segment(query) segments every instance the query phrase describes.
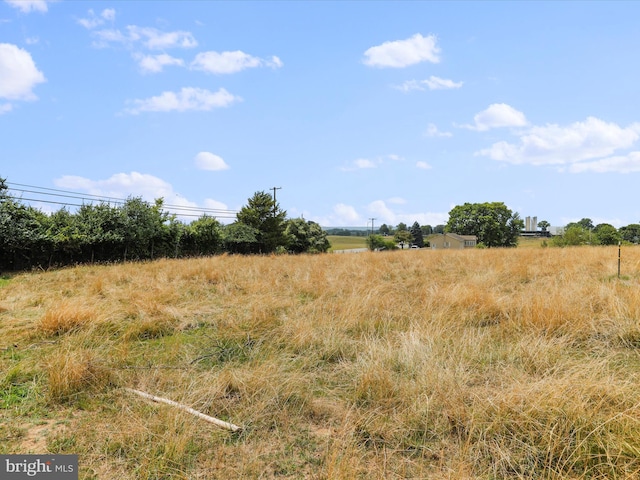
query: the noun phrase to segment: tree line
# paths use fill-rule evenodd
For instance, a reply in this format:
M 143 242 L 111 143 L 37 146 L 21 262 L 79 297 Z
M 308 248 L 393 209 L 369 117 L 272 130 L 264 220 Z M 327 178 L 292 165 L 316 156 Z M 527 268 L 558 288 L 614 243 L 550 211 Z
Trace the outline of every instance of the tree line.
M 562 234 L 552 238 L 551 245 L 556 246 L 595 245 L 616 245 L 620 243 L 631 244 L 636 244 L 640 243 L 640 224 L 629 224 L 618 229 L 611 224 L 603 223 L 595 225 L 590 218 L 584 218 L 576 222 L 571 222 L 564 227 Z
M 264 192 L 256 192 L 237 214 L 234 223 L 225 226 L 214 217 L 205 215 L 190 223 L 184 223 L 163 208 L 163 199 L 157 199 L 152 204 L 139 197 L 129 197 L 121 204 L 115 206 L 105 202 L 83 205 L 73 212 L 63 208 L 49 215 L 9 195 L 5 179 L 0 178 L 0 271 L 55 267 L 84 263 L 188 257 L 226 253 L 253 254 L 326 252 L 331 247 L 326 234 L 317 223 L 299 218 L 290 219 L 270 195 Z
M 504 247 L 513 247 L 517 246 L 521 231 L 524 229 L 524 222 L 517 212 L 513 212 L 503 202 L 487 202 L 483 203 L 467 203 L 456 206 L 449 212 L 449 218 L 446 225 L 439 225 L 433 228 L 429 225 L 421 226 L 416 222 L 409 228 L 402 222 L 394 228 L 384 224 L 380 226 L 376 234 L 370 236 L 367 241 L 369 249 L 393 249 L 403 244 L 422 246 L 428 246 L 427 236 L 436 233 L 454 233 L 462 235 L 476 235 L 479 248 Z M 604 245 L 615 245 L 619 243 L 640 244 L 640 224 L 631 224 L 618 228 L 606 223 L 594 225 L 590 218 L 584 218 L 579 221 L 567 224 L 559 235 L 552 236 L 547 232 L 551 224 L 545 220 L 538 222 L 537 226 L 544 237 L 551 237 L 550 241 L 543 240 L 543 246 Z

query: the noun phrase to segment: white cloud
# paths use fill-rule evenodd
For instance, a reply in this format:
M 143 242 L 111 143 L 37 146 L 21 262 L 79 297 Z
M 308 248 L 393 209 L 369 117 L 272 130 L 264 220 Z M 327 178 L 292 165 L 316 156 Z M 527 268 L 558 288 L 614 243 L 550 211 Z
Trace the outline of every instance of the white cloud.
M 432 168 L 432 166 L 426 162 L 422 161 L 418 161 L 417 163 L 416 161 L 416 167 L 420 169 L 427 170 Z
M 354 207 L 340 203 L 334 206 L 333 210 L 333 214 L 331 218 L 335 219 L 335 223 L 331 223 L 337 225 L 350 225 L 354 226 L 359 225 L 362 221 L 360 216 L 357 212 Z
M 392 204 L 398 204 L 396 205 L 406 204 L 406 200 L 404 198 L 398 197 L 391 197 L 393 198 L 389 198 L 387 201 Z
M 109 197 L 115 200 L 131 197 L 139 197 L 148 202 L 153 202 L 158 198 L 163 198 L 166 210 L 174 213 L 185 221 L 194 221 L 193 215 L 198 215 L 198 203 L 189 200 L 174 190 L 171 184 L 158 177 L 133 171 L 129 173 L 119 173 L 103 180 L 93 180 L 78 176 L 63 176 L 54 180 L 54 184 L 59 187 L 69 189 L 103 197 Z M 221 202 L 207 198 L 204 202 L 204 208 L 224 211 L 228 210 L 227 205 Z M 172 208 L 172 206 L 181 207 L 189 207 L 196 210 L 187 211 L 179 208 Z M 223 216 L 231 216 L 229 212 L 219 212 Z
M 198 43 L 190 32 L 183 31 L 163 32 L 151 27 L 141 27 L 133 25 L 127 27 L 130 38 L 135 41 L 140 41 L 149 49 L 181 48 L 191 48 L 196 47 Z
M 194 48 L 199 44 L 190 32 L 184 31 L 180 31 L 164 32 L 154 28 L 129 25 L 124 33 L 117 29 L 105 29 L 93 31 L 93 35 L 99 40 L 94 46 L 103 47 L 113 43 L 121 43 L 133 47 L 139 44 L 150 50 L 160 50 L 170 48 Z
M 173 57 L 167 54 L 151 55 L 143 55 L 137 54 L 133 56 L 138 62 L 140 68 L 143 73 L 158 73 L 162 71 L 165 66 L 184 66 L 184 61 L 181 59 Z
M 439 130 L 435 124 L 431 123 L 429 123 L 425 132 L 424 135 L 428 137 L 451 137 L 454 135 L 450 132 L 444 132 Z
M 403 161 L 404 159 L 404 158 L 396 154 L 390 154 L 386 156 L 391 160 L 396 161 Z
M 222 157 L 209 152 L 201 152 L 196 155 L 194 160 L 197 168 L 202 170 L 217 171 L 229 169 L 229 166 L 225 162 Z
M 220 53 L 215 51 L 199 52 L 191 64 L 192 69 L 214 74 L 229 74 L 238 72 L 246 69 L 266 66 L 273 68 L 278 68 L 282 67 L 283 63 L 278 57 L 274 56 L 269 59 L 263 59 L 253 56 L 241 51 L 227 51 Z
M 463 86 L 463 82 L 455 82 L 449 79 L 444 79 L 434 76 L 430 76 L 429 78 L 421 81 L 413 80 L 406 81 L 401 85 L 394 87 L 406 93 L 412 91 L 418 90 L 419 91 L 423 91 L 427 89 L 431 90 L 454 89 L 460 88 Z
M 597 173 L 615 172 L 620 173 L 640 172 L 640 151 L 635 151 L 623 156 L 618 156 L 610 157 L 590 162 L 582 162 L 571 164 L 568 169 L 572 173 L 592 172 Z
M 506 104 L 502 103 L 490 105 L 486 110 L 478 113 L 474 117 L 474 125 L 462 125 L 461 127 L 479 131 L 486 131 L 493 128 L 512 127 L 523 127 L 528 125 L 525 115 L 521 112 Z
M 362 158 L 354 160 L 354 164 L 356 168 L 361 169 L 376 168 L 377 166 L 374 162 L 368 159 Z
M 224 203 L 213 199 L 205 199 L 204 204 L 205 208 L 215 210 L 229 210 L 228 206 Z
M 310 220 L 314 221 L 323 226 L 328 227 L 362 226 L 366 224 L 366 220 L 361 217 L 353 206 L 348 205 L 341 203 L 334 205 L 331 214 L 324 216 L 316 216 L 305 214 L 305 218 L 309 218 Z
M 7 104 L 0 104 L 0 115 L 7 113 L 11 111 L 13 107 L 12 106 L 10 103 L 5 103 Z
M 234 96 L 222 87 L 216 93 L 205 89 L 186 87 L 177 92 L 166 91 L 157 96 L 146 99 L 138 99 L 128 102 L 134 105 L 129 108 L 125 109 L 125 113 L 136 115 L 142 112 L 199 111 L 209 111 L 215 108 L 222 108 L 227 107 L 236 102 L 242 101 L 241 97 Z
M 24 13 L 37 12 L 44 13 L 48 11 L 47 0 L 5 0 L 5 4 L 6 3 L 13 7 L 18 9 Z
M 430 90 L 449 89 L 456 89 L 462 87 L 463 82 L 455 82 L 449 79 L 443 79 L 439 77 L 434 76 L 430 76 L 429 79 L 423 80 L 422 82 L 427 85 Z
M 106 9 L 102 11 L 100 15 L 96 15 L 93 9 L 88 9 L 88 18 L 83 18 L 77 19 L 77 23 L 86 28 L 90 30 L 102 25 L 107 21 L 111 21 L 115 20 L 115 9 Z
M 352 162 L 348 165 L 340 168 L 340 170 L 345 171 L 353 171 L 361 169 L 371 169 L 376 168 L 381 161 L 379 159 L 377 162 L 366 158 L 358 158 Z
M 0 43 L 0 97 L 9 100 L 33 100 L 37 99 L 32 90 L 37 84 L 46 81 L 45 77 L 37 68 L 29 52 L 11 44 Z
M 368 66 L 384 68 L 386 67 L 397 68 L 401 68 L 405 67 L 426 61 L 433 63 L 438 63 L 440 50 L 436 44 L 437 38 L 433 35 L 424 37 L 420 34 L 416 34 L 406 40 L 389 41 L 377 46 L 372 47 L 365 51 L 363 63 Z
M 89 194 L 120 199 L 126 198 L 129 196 L 139 196 L 148 201 L 153 201 L 157 198 L 173 199 L 176 195 L 171 184 L 155 176 L 148 174 L 144 174 L 134 171 L 130 173 L 118 173 L 105 180 L 93 180 L 78 176 L 63 176 L 54 180 L 54 184 L 59 187 L 70 189 L 83 191 Z
M 101 17 L 108 21 L 114 21 L 116 13 L 114 9 L 104 9 L 101 13 Z
M 414 213 L 397 213 L 388 206 L 384 200 L 377 200 L 372 202 L 368 205 L 367 209 L 371 215 L 376 218 L 376 223 L 379 225 L 383 223 L 394 226 L 402 222 L 410 226 L 416 221 L 421 225 L 434 225 L 446 224 L 449 216 L 448 213 L 422 212 Z
M 619 150 L 630 148 L 640 139 L 640 123 L 634 123 L 625 128 L 613 123 L 608 123 L 594 117 L 588 117 L 585 121 L 563 126 L 552 124 L 536 126 L 518 134 L 519 142 L 513 143 L 502 141 L 493 144 L 490 148 L 479 151 L 477 155 L 486 156 L 494 160 L 515 164 L 552 165 L 560 166 L 571 165 L 570 172 L 589 171 L 618 171 L 622 172 L 635 171 L 637 167 L 638 157 L 633 153 L 623 156 L 607 158 Z M 588 163 L 580 164 L 585 161 L 592 161 Z

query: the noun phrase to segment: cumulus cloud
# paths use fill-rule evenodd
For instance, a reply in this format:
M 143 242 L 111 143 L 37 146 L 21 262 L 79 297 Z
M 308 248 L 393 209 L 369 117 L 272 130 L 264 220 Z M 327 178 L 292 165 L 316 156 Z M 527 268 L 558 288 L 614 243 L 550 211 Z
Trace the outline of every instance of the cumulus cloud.
M 222 108 L 227 107 L 236 102 L 242 101 L 241 97 L 236 96 L 221 88 L 215 92 L 204 89 L 186 87 L 177 92 L 166 91 L 157 96 L 146 99 L 138 99 L 128 102 L 133 105 L 125 110 L 125 113 L 136 115 L 143 112 L 167 112 L 176 111 L 180 112 L 189 111 L 209 111 L 216 108 Z
M 419 161 L 417 162 L 416 163 L 416 167 L 420 169 L 427 170 L 432 168 L 432 166 L 431 165 L 424 161 Z
M 32 90 L 38 84 L 46 81 L 42 72 L 38 70 L 29 52 L 12 44 L 0 43 L 0 99 L 13 100 L 23 100 L 30 101 L 38 99 Z M 2 107 L 5 113 L 11 109 L 11 105 Z
M 216 171 L 225 170 L 230 168 L 225 162 L 222 157 L 209 152 L 199 152 L 195 157 L 195 163 L 197 168 L 203 170 Z
M 274 56 L 269 59 L 264 59 L 250 55 L 244 52 L 239 51 L 228 51 L 222 52 L 210 51 L 198 53 L 191 65 L 192 69 L 214 74 L 232 74 L 250 68 L 263 67 L 278 68 L 282 67 L 283 63 L 278 57 Z
M 416 221 L 421 225 L 434 225 L 446 224 L 448 217 L 448 213 L 424 212 L 408 213 L 399 213 L 390 208 L 384 200 L 377 200 L 370 203 L 367 207 L 368 212 L 375 218 L 378 225 L 384 223 L 391 225 L 396 225 L 402 222 L 408 225 L 412 225 Z
M 167 54 L 151 55 L 147 55 L 135 54 L 134 57 L 138 62 L 140 69 L 143 73 L 159 73 L 167 66 L 184 66 L 184 61 L 181 59 L 173 57 Z
M 139 196 L 149 202 L 161 197 L 168 199 L 176 195 L 171 184 L 155 176 L 148 174 L 144 174 L 134 171 L 130 173 L 121 173 L 115 174 L 108 179 L 100 180 L 93 180 L 79 176 L 66 175 L 54 180 L 54 184 L 59 187 L 79 191 L 85 192 L 89 194 L 120 199 L 130 196 Z
M 424 37 L 420 34 L 416 34 L 406 40 L 389 41 L 377 46 L 372 47 L 365 51 L 363 63 L 369 66 L 383 68 L 401 68 L 427 61 L 433 63 L 438 63 L 440 60 L 439 56 L 440 50 L 436 44 L 437 38 L 433 35 Z
M 63 176 L 54 180 L 54 184 L 58 187 L 114 199 L 124 199 L 131 196 L 139 197 L 148 202 L 153 202 L 158 198 L 163 198 L 165 203 L 165 209 L 188 221 L 193 220 L 193 215 L 199 215 L 199 208 L 218 210 L 219 212 L 213 212 L 213 216 L 219 213 L 221 219 L 233 216 L 225 203 L 210 199 L 206 199 L 202 208 L 195 202 L 189 200 L 174 190 L 171 184 L 156 176 L 133 171 L 129 173 L 117 173 L 106 179 L 94 180 L 79 176 Z
M 479 131 L 486 131 L 494 128 L 511 127 L 523 127 L 529 124 L 523 113 L 504 103 L 490 105 L 487 109 L 479 113 L 474 116 L 474 125 L 462 125 L 461 127 Z
M 47 0 L 5 0 L 5 4 L 6 3 L 13 7 L 18 9 L 24 13 L 38 12 L 43 13 L 47 12 L 48 10 Z
M 555 165 L 561 168 L 566 165 L 570 165 L 569 172 L 591 171 L 599 172 L 610 171 L 628 172 L 637 170 L 638 156 L 634 153 L 626 155 L 611 157 L 615 152 L 632 147 L 640 137 L 640 123 L 634 123 L 625 128 L 614 123 L 606 122 L 594 117 L 588 117 L 585 121 L 563 126 L 552 124 L 536 126 L 518 134 L 518 141 L 514 143 L 503 141 L 495 143 L 490 147 L 479 151 L 477 155 L 489 157 L 494 160 L 515 164 L 548 165 Z
M 324 226 L 357 226 L 363 224 L 364 220 L 354 207 L 343 203 L 339 203 L 334 206 L 331 213 L 327 216 L 323 217 L 316 217 L 314 221 Z
M 425 132 L 424 135 L 428 137 L 451 137 L 454 135 L 450 132 L 446 132 L 440 131 L 436 125 L 432 123 L 429 123 Z
M 460 88 L 463 86 L 463 82 L 454 82 L 453 80 L 440 78 L 441 77 L 431 76 L 429 78 L 421 81 L 413 80 L 406 81 L 402 84 L 395 87 L 397 89 L 407 93 L 411 91 L 423 91 L 427 89 L 431 90 L 454 89 Z
M 10 112 L 12 109 L 12 105 L 8 103 L 6 104 L 0 104 L 0 115 Z

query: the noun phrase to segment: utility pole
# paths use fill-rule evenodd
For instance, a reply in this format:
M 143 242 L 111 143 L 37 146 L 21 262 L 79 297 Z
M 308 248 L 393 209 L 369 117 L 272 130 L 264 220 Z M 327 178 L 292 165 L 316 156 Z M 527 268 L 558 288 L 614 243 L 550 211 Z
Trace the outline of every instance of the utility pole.
M 371 235 L 375 234 L 374 233 L 374 220 L 376 220 L 376 218 L 372 218 L 368 219 L 371 221 Z
M 273 215 L 275 218 L 276 210 L 276 192 L 278 189 L 282 189 L 282 187 L 272 187 L 271 190 L 273 190 L 273 200 L 274 204 L 273 211 Z

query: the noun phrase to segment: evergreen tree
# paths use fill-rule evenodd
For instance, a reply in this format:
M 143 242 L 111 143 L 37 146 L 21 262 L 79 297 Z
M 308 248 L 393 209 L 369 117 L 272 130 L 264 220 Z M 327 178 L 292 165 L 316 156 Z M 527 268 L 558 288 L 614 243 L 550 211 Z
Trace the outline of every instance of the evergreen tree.
M 286 240 L 284 236 L 284 222 L 286 218 L 286 211 L 281 210 L 279 206 L 268 193 L 262 192 L 257 192 L 248 200 L 248 204 L 241 209 L 236 216 L 238 222 L 253 228 L 257 231 L 257 236 L 256 251 L 251 253 L 269 253 L 273 252 L 280 246 L 286 246 Z
M 412 234 L 413 238 L 413 243 L 419 247 L 422 248 L 424 247 L 424 242 L 423 233 L 421 227 L 417 221 L 416 222 L 415 221 L 410 229 L 410 233 Z

